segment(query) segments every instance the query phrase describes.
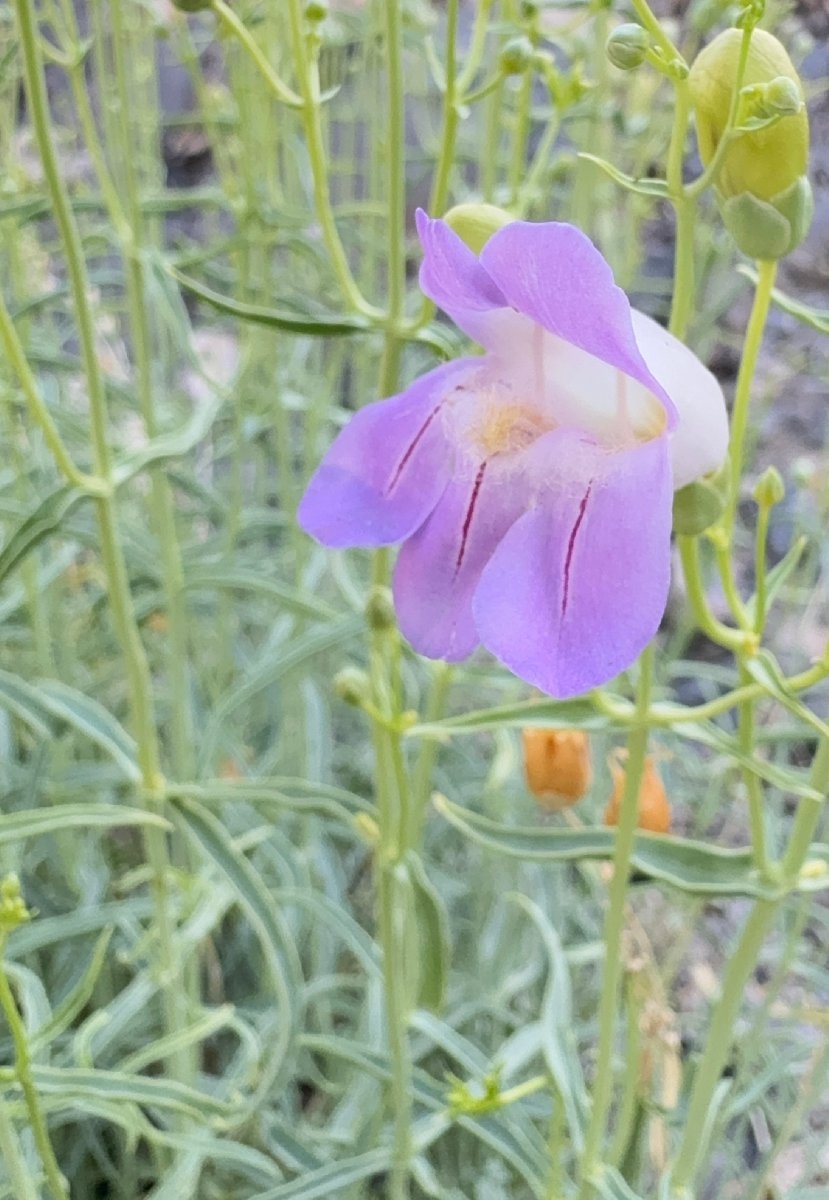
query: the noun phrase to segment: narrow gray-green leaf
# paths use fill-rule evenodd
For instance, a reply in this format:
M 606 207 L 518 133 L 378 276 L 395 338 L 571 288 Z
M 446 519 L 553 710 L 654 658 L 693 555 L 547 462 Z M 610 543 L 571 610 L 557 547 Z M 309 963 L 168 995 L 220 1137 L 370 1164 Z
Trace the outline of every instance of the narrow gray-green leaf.
M 11 534 L 0 552 L 0 582 L 43 540 L 58 529 L 66 518 L 88 494 L 80 488 L 65 485 L 48 494 L 32 512 L 27 515 Z
M 632 858 L 632 868 L 653 880 L 658 880 L 684 892 L 697 895 L 737 895 L 759 897 L 776 897 L 778 888 L 761 880 L 754 867 L 750 850 L 725 848 L 667 835 L 637 833 Z M 532 861 L 575 861 L 591 859 L 610 860 L 614 854 L 616 831 L 608 828 L 516 827 L 503 825 L 454 805 L 440 795 L 434 798 L 435 808 L 453 825 L 478 844 L 516 858 Z M 829 846 L 813 845 L 809 854 L 815 863 L 829 860 Z M 814 871 L 813 886 L 829 886 L 829 875 Z M 809 880 L 804 880 L 804 891 L 810 887 Z
M 171 828 L 169 822 L 157 814 L 137 809 L 101 803 L 59 805 L 40 809 L 21 810 L 0 815 L 0 845 L 48 834 L 59 833 L 71 828 L 87 829 L 150 825 L 166 829 Z
M 344 336 L 368 332 L 373 327 L 363 316 L 334 316 L 323 313 L 300 313 L 296 311 L 272 308 L 238 301 L 216 292 L 205 285 L 169 266 L 170 273 L 183 288 L 220 312 L 244 322 L 251 322 L 293 333 L 317 336 Z

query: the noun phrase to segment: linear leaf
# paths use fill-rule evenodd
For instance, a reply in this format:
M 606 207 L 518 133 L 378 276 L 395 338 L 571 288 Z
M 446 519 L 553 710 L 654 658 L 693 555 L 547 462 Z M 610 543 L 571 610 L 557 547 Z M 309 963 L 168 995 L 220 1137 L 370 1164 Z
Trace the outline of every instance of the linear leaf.
M 588 161 L 596 165 L 612 180 L 627 190 L 651 197 L 664 198 L 668 196 L 668 185 L 665 180 L 654 178 L 635 178 L 622 172 L 610 163 L 600 157 L 584 152 L 579 152 L 578 158 Z
M 372 326 L 365 318 L 358 316 L 334 316 L 322 313 L 314 314 L 266 307 L 237 301 L 221 294 L 172 267 L 168 267 L 169 272 L 182 287 L 218 311 L 239 320 L 261 324 L 294 333 L 321 336 L 342 336 L 363 333 L 371 330 Z
M 77 505 L 89 494 L 80 488 L 65 485 L 48 494 L 32 512 L 28 514 L 11 534 L 0 552 L 0 582 L 43 540 L 57 529 Z
M 53 1067 L 34 1065 L 33 1070 L 35 1085 L 40 1093 L 54 1097 L 62 1097 L 66 1106 L 71 1108 L 76 1101 L 85 1098 L 136 1104 L 169 1112 L 179 1112 L 200 1120 L 221 1121 L 234 1115 L 233 1107 L 215 1097 L 168 1078 L 131 1075 L 116 1071 L 94 1069 Z
M 215 816 L 191 799 L 178 795 L 170 801 L 180 817 L 185 832 L 198 846 L 230 885 L 260 941 L 280 1007 L 281 1018 L 267 1069 L 262 1068 L 262 1077 L 258 1093 L 264 1093 L 279 1073 L 298 1035 L 301 1004 L 302 973 L 296 948 L 275 901 L 257 872 L 245 856 L 233 843 L 227 830 Z
M 251 1200 L 322 1200 L 344 1195 L 344 1190 L 354 1184 L 388 1170 L 391 1164 L 391 1151 L 386 1148 L 372 1150 L 325 1166 L 303 1175 L 297 1179 L 251 1197 Z
M 120 765 L 127 777 L 136 782 L 140 780 L 141 774 L 137 762 L 137 747 L 134 740 L 106 708 L 89 696 L 56 680 L 40 680 L 34 688 L 45 709 L 53 716 L 66 723 L 95 743 Z
M 170 823 L 159 815 L 146 811 L 109 804 L 89 803 L 85 804 L 71 804 L 20 811 L 0 815 L 0 845 L 46 834 L 62 832 L 70 828 L 110 828 L 141 825 L 151 825 L 170 830 Z
M 725 848 L 667 835 L 638 833 L 632 857 L 632 868 L 651 879 L 659 880 L 683 892 L 698 895 L 735 895 L 771 898 L 778 895 L 778 889 L 762 880 L 754 868 L 750 850 Z M 616 830 L 595 827 L 580 829 L 553 827 L 517 827 L 505 826 L 451 804 L 445 797 L 437 795 L 432 799 L 437 811 L 458 829 L 477 843 L 510 856 L 531 861 L 569 861 L 587 859 L 613 859 Z M 829 872 L 815 870 L 813 879 L 802 878 L 802 890 L 829 886 Z M 826 862 L 829 869 L 829 846 L 813 845 L 809 853 L 815 864 Z
M 618 722 L 597 710 L 595 705 L 588 697 L 567 701 L 543 700 L 530 700 L 485 710 L 476 711 L 438 721 L 415 725 L 407 731 L 408 736 L 418 737 L 443 736 L 476 733 L 496 728 L 517 727 L 538 727 L 577 728 L 590 731 L 609 728 Z

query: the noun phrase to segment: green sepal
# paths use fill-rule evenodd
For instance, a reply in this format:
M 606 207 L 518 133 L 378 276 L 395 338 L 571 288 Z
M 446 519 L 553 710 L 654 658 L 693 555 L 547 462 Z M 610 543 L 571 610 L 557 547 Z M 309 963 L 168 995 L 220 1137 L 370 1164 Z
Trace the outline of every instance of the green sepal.
M 768 201 L 762 200 L 748 192 L 726 199 L 718 196 L 723 221 L 742 252 L 752 258 L 762 260 L 776 260 L 791 252 L 804 240 L 812 221 L 814 205 L 810 183 L 804 175 L 786 190 Z

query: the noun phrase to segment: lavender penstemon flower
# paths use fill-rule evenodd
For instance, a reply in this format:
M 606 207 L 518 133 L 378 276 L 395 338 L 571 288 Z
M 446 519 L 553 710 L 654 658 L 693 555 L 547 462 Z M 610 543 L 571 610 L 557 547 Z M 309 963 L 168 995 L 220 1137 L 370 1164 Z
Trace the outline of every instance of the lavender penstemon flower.
M 305 530 L 329 547 L 402 545 L 393 581 L 400 628 L 416 650 L 431 658 L 461 661 L 481 643 L 518 676 L 546 692 L 563 698 L 600 685 L 629 665 L 654 635 L 664 611 L 669 583 L 672 492 L 721 465 L 729 438 L 723 396 L 715 379 L 687 348 L 646 316 L 632 309 L 603 258 L 584 233 L 567 224 L 513 222 L 497 230 L 477 257 L 447 224 L 418 213 L 418 228 L 424 251 L 420 286 L 486 353 L 439 366 L 401 393 L 360 410 L 340 433 L 309 484 L 297 517 Z

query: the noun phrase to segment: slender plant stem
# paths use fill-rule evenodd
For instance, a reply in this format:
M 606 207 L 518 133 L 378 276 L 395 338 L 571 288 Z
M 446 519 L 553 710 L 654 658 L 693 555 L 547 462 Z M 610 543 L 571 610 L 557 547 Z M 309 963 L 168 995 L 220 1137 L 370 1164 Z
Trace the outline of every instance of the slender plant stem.
M 163 467 L 151 470 L 151 508 L 160 550 L 164 599 L 169 628 L 169 653 L 167 657 L 171 693 L 170 748 L 172 768 L 179 778 L 191 778 L 195 770 L 194 726 L 189 682 L 184 574 L 175 517 L 173 492 Z M 140 182 L 130 155 L 125 155 L 127 220 L 130 233 L 122 248 L 125 262 L 127 300 L 132 334 L 139 405 L 148 436 L 153 438 L 158 432 L 157 401 L 154 379 L 154 356 L 147 295 L 144 246 L 146 230 L 140 203 Z M 113 54 L 120 121 L 124 143 L 133 141 L 133 124 L 131 120 L 126 57 L 130 44 L 120 7 L 113 7 Z
M 312 176 L 315 211 L 340 289 L 346 301 L 354 311 L 376 318 L 383 315 L 365 300 L 353 276 L 337 227 L 329 192 L 326 154 L 320 115 L 320 87 L 318 65 L 315 57 L 309 50 L 303 27 L 303 16 L 301 0 L 288 0 L 289 20 L 297 81 L 302 100 L 301 115 Z
M 459 122 L 459 104 L 463 102 L 462 95 L 458 89 L 457 66 L 457 36 L 459 0 L 447 0 L 446 19 L 445 76 L 443 98 L 443 120 L 440 145 L 431 191 L 428 212 L 433 216 L 441 216 L 448 202 L 450 176 L 453 164 L 457 130 Z M 481 3 L 480 8 L 486 7 Z
M 673 1200 L 691 1200 L 690 1187 L 695 1177 L 706 1147 L 701 1133 L 706 1125 L 712 1099 L 732 1047 L 734 1024 L 739 1013 L 745 987 L 755 968 L 763 943 L 777 913 L 777 904 L 772 901 L 758 901 L 751 912 L 735 949 L 729 959 L 721 993 L 707 1035 L 703 1057 L 696 1070 L 679 1151 L 671 1177 Z
M 599 1037 L 595 1070 L 591 1112 L 581 1161 L 579 1199 L 586 1200 L 591 1196 L 612 1097 L 614 1075 L 613 1066 L 617 1003 L 622 972 L 622 940 L 625 918 L 625 902 L 629 877 L 630 861 L 636 833 L 640 790 L 644 770 L 649 731 L 648 714 L 650 703 L 655 649 L 652 643 L 641 655 L 635 722 L 629 736 L 625 780 L 613 861 L 613 875 L 609 890 L 604 929 L 605 958 L 599 1013 Z
M 689 602 L 695 619 L 700 629 L 715 642 L 731 650 L 738 651 L 744 647 L 755 648 L 757 640 L 755 633 L 732 629 L 719 621 L 712 613 L 706 595 L 699 558 L 699 538 L 680 535 L 677 540 L 685 578 Z
M 14 1049 L 14 1072 L 22 1091 L 37 1150 L 43 1164 L 47 1184 L 54 1200 L 69 1200 L 69 1192 L 56 1158 L 33 1078 L 26 1030 L 10 986 L 3 959 L 7 937 L 5 933 L 0 935 L 0 1005 L 10 1032 Z
M 696 201 L 688 196 L 683 181 L 683 167 L 690 109 L 690 94 L 687 80 L 674 80 L 675 98 L 674 115 L 666 169 L 668 191 L 674 208 L 676 221 L 673 291 L 669 330 L 682 341 L 686 338 L 689 323 L 694 311 L 695 292 L 694 237 L 696 218 Z
M 742 771 L 743 782 L 747 793 L 754 864 L 761 877 L 766 880 L 773 878 L 774 873 L 768 850 L 765 821 L 764 798 L 762 785 L 758 777 L 748 766 L 743 766 Z M 748 698 L 739 703 L 738 740 L 740 750 L 747 760 L 751 760 L 755 744 L 755 699 Z M 747 684 L 750 678 L 743 662 L 740 662 L 740 680 L 743 685 Z
M 704 1150 L 702 1132 L 706 1125 L 711 1102 L 734 1040 L 734 1025 L 740 1009 L 746 984 L 753 973 L 766 936 L 806 861 L 824 806 L 821 802 L 806 798 L 800 802 L 791 837 L 781 865 L 781 890 L 778 898 L 756 902 L 727 966 L 720 997 L 713 1015 L 704 1052 L 695 1074 L 682 1139 L 671 1176 L 672 1200 L 691 1200 L 691 1187 L 698 1171 Z M 814 789 L 824 795 L 829 791 L 829 739 L 821 739 L 812 768 L 810 782 Z
M 732 413 L 730 447 L 729 451 L 730 485 L 728 502 L 722 520 L 722 527 L 730 544 L 732 540 L 742 474 L 751 392 L 757 361 L 771 302 L 771 295 L 775 280 L 777 264 L 773 259 L 757 263 L 758 277 L 751 314 L 749 320 L 736 387 Z
M 0 343 L 5 357 L 15 372 L 32 416 L 42 432 L 46 443 L 59 469 L 70 484 L 94 495 L 99 495 L 107 490 L 107 485 L 100 479 L 86 474 L 76 466 L 41 396 L 34 374 L 31 369 L 4 298 L 0 295 Z
M 290 89 L 279 77 L 262 51 L 258 42 L 249 32 L 244 24 L 225 0 L 211 0 L 210 5 L 217 18 L 244 48 L 272 91 L 277 100 L 288 107 L 299 108 L 303 105 L 303 99 Z
M 391 329 L 402 316 L 405 297 L 406 229 L 405 222 L 405 126 L 401 15 L 400 0 L 386 0 L 385 7 L 386 31 L 386 64 L 388 75 L 388 96 L 387 143 L 385 148 L 388 164 L 387 184 L 388 192 L 388 321 Z
M 43 165 L 52 210 L 63 244 L 89 398 L 92 448 L 95 473 L 106 483 L 106 491 L 96 499 L 100 551 L 107 583 L 112 618 L 125 665 L 141 781 L 141 799 L 152 809 L 163 803 L 164 788 L 149 666 L 136 622 L 127 569 L 120 538 L 117 509 L 112 489 L 112 457 L 109 445 L 106 390 L 96 351 L 94 318 L 89 299 L 90 288 L 80 237 L 58 162 L 52 134 L 38 30 L 33 6 L 26 0 L 14 0 L 33 131 Z M 169 860 L 165 832 L 154 827 L 145 830 L 145 850 L 150 864 L 159 952 L 159 977 L 167 1032 L 173 1034 L 180 1026 L 182 988 L 179 983 L 179 962 L 173 946 L 168 890 Z
M 6 1101 L 0 1096 L 0 1158 L 8 1174 L 15 1200 L 39 1200 L 34 1180 L 26 1164 L 12 1120 L 8 1113 Z

